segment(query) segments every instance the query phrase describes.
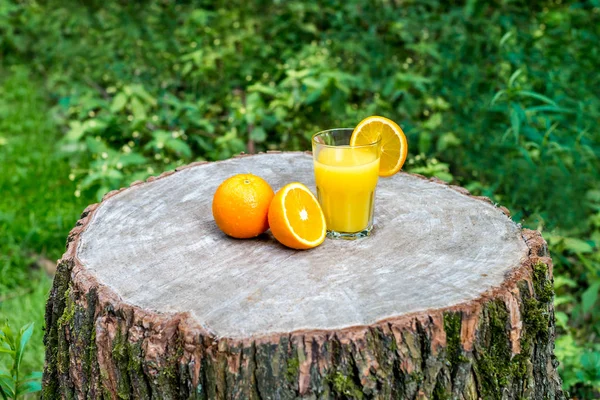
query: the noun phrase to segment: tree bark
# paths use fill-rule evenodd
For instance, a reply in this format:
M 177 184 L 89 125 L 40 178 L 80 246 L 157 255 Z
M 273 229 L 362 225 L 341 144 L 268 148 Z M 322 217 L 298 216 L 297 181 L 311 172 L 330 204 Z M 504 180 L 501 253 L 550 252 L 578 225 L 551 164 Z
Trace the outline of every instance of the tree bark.
M 527 250 L 517 266 L 509 268 L 500 284 L 488 288 L 469 301 L 381 318 L 372 323 L 338 327 L 295 329 L 285 332 L 219 335 L 192 312 L 166 312 L 133 304 L 110 283 L 100 280 L 98 270 L 93 270 L 80 259 L 82 252 L 81 236 L 93 222 L 100 205 L 92 205 L 86 209 L 67 240 L 67 250 L 59 264 L 46 309 L 46 362 L 43 381 L 43 399 L 114 399 L 122 398 L 159 399 L 559 399 L 564 398 L 556 368 L 558 363 L 553 354 L 555 330 L 553 302 L 552 265 L 545 242 L 537 231 L 522 230 L 520 234 Z M 471 198 L 463 188 L 452 188 L 466 198 Z M 119 193 L 114 191 L 106 196 L 100 206 Z M 204 168 L 200 164 L 186 168 Z

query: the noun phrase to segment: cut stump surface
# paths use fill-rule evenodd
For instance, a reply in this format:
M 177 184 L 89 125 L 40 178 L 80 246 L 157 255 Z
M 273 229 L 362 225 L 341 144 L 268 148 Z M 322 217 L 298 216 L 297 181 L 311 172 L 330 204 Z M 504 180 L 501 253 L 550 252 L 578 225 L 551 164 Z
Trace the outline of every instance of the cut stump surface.
M 487 199 L 472 196 L 464 189 L 404 173 L 380 180 L 376 191 L 375 228 L 370 237 L 354 241 L 328 241 L 311 251 L 295 251 L 279 245 L 269 233 L 252 240 L 235 240 L 224 235 L 214 224 L 211 211 L 212 194 L 224 179 L 240 172 L 260 175 L 276 190 L 295 180 L 315 189 L 311 155 L 303 153 L 271 153 L 193 165 L 106 196 L 100 205 L 89 206 L 69 238 L 67 251 L 61 260 L 47 308 L 47 358 L 44 380 L 44 398 L 271 398 L 562 398 L 553 352 L 552 264 L 538 232 L 523 230 Z

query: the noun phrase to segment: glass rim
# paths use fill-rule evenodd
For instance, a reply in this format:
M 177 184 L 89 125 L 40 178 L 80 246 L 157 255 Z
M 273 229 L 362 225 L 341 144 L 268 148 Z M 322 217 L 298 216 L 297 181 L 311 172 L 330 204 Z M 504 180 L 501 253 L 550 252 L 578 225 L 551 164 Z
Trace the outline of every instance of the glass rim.
M 320 131 L 312 135 L 311 139 L 311 143 L 322 147 L 335 148 L 339 148 L 346 145 L 330 145 L 323 143 L 316 142 L 315 139 L 318 136 L 327 133 L 335 131 L 350 131 L 351 134 L 354 130 L 354 128 L 333 128 L 321 131 Z M 372 147 L 380 143 L 381 143 L 381 135 L 375 142 L 352 146 L 350 147 L 354 148 L 363 148 Z

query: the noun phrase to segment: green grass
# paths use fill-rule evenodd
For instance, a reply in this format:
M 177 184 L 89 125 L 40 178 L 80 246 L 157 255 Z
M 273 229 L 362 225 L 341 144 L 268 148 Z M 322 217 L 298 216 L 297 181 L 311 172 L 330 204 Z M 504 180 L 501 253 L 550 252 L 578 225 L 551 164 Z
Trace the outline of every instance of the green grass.
M 68 179 L 69 167 L 66 161 L 55 157 L 54 144 L 61 134 L 52 120 L 47 101 L 40 90 L 40 83 L 23 67 L 14 67 L 0 74 L 4 78 L 0 83 L 0 321 L 8 320 L 12 327 L 17 328 L 31 321 L 35 322 L 35 331 L 24 357 L 24 371 L 43 369 L 44 350 L 42 342 L 44 308 L 51 281 L 46 272 L 36 264 L 41 257 L 55 262 L 64 250 L 65 239 L 68 231 L 74 225 L 87 200 L 74 198 L 75 184 Z M 8 360 L 0 356 L 0 367 Z
M 35 323 L 33 335 L 27 346 L 24 354 L 22 363 L 25 373 L 42 370 L 44 357 L 43 336 L 44 307 L 51 284 L 51 280 L 43 272 L 33 273 L 31 283 L 16 292 L 14 297 L 7 296 L 7 300 L 1 301 L 0 306 L 0 313 L 3 319 L 7 318 L 11 326 L 17 329 L 32 321 Z M 8 357 L 0 358 L 0 369 L 8 369 Z

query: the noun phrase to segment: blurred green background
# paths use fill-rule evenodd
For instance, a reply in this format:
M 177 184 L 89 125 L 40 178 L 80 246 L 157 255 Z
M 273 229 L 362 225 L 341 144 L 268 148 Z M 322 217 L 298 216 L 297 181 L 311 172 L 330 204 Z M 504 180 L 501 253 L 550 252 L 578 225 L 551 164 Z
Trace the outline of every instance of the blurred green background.
M 564 386 L 574 398 L 600 398 L 600 107 L 600 0 L 577 1 L 473 0 L 242 1 L 36 1 L 0 0 L 0 318 L 17 327 L 34 320 L 37 329 L 25 357 L 26 370 L 41 370 L 43 362 L 43 313 L 53 264 L 63 253 L 66 236 L 86 205 L 97 201 L 105 192 L 192 161 L 224 159 L 241 152 L 308 149 L 310 134 L 329 127 L 352 126 L 368 115 L 384 115 L 400 123 L 409 138 L 410 155 L 404 169 L 464 186 L 475 194 L 487 196 L 510 209 L 516 222 L 543 232 L 555 260 L 556 350 Z

